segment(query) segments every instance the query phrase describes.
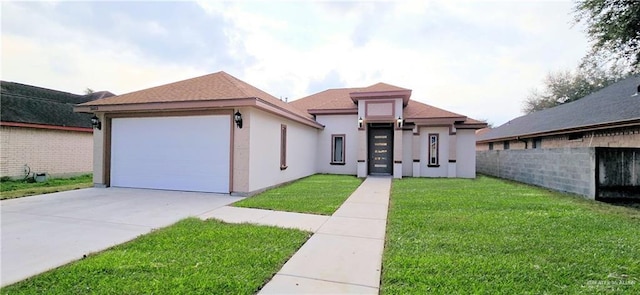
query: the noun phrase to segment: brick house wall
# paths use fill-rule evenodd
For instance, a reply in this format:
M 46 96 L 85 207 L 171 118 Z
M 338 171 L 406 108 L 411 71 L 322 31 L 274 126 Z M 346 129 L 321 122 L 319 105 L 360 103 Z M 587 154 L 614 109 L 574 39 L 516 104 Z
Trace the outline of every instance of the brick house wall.
M 580 135 L 562 135 L 542 137 L 542 148 L 566 148 L 589 147 L 640 147 L 640 127 L 633 127 L 629 128 L 619 128 L 589 132 L 585 132 Z M 525 143 L 521 141 L 511 140 L 509 143 L 509 149 L 514 150 L 518 150 L 525 149 Z M 476 151 L 486 151 L 490 150 L 489 143 L 476 143 Z M 493 143 L 493 150 L 504 150 L 504 141 L 498 141 Z M 526 148 L 531 150 L 533 143 L 533 139 L 528 138 Z
M 0 177 L 7 176 L 20 178 L 24 176 L 24 166 L 27 165 L 31 168 L 31 172 L 41 173 L 45 172 L 54 177 L 68 176 L 91 173 L 93 168 L 93 136 L 91 132 L 53 130 L 32 128 L 0 126 Z

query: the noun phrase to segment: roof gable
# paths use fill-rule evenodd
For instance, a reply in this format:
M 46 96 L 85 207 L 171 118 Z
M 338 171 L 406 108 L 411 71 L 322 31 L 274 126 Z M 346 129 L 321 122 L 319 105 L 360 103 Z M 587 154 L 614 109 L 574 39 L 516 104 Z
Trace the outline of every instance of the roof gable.
M 114 95 L 107 91 L 103 91 L 85 95 L 81 95 L 39 87 L 13 82 L 0 81 L 0 96 L 2 108 L 0 108 L 0 116 L 3 122 L 11 122 L 50 125 L 55 126 L 76 127 L 91 128 L 90 119 L 92 115 L 73 113 L 73 107 L 75 104 L 89 101 L 96 98 L 96 96 L 103 96 Z
M 408 89 L 388 84 L 380 82 L 370 86 L 362 88 L 359 88 L 355 91 L 353 91 L 357 93 L 366 92 L 377 92 L 398 91 L 410 91 L 412 90 Z
M 135 108 L 146 105 L 173 103 L 210 102 L 228 101 L 231 106 L 240 99 L 254 99 L 264 104 L 275 107 L 299 118 L 307 124 L 311 124 L 315 127 L 321 126 L 314 121 L 311 115 L 298 109 L 251 85 L 223 71 L 215 73 L 157 86 L 121 95 L 97 100 L 81 104 L 77 107 L 75 111 L 89 111 L 95 109 L 106 110 L 101 107 L 111 107 L 126 106 Z
M 640 81 L 640 74 L 620 81 L 575 101 L 519 117 L 478 136 L 478 140 L 482 141 L 548 133 L 553 132 L 559 132 L 563 130 L 577 130 L 591 126 L 636 120 L 640 120 L 640 95 L 636 95 L 638 85 Z
M 271 97 L 270 95 L 222 71 L 215 73 L 206 75 L 175 82 L 136 91 L 83 104 L 85 106 L 152 103 L 209 100 L 219 100 L 258 97 Z
M 405 93 L 411 90 L 383 83 L 378 83 L 371 86 L 363 88 L 346 88 L 330 89 L 290 102 L 290 104 L 302 111 L 308 112 L 312 114 L 346 114 L 357 113 L 358 106 L 353 99 L 353 93 L 392 93 L 396 95 L 399 93 Z M 474 128 L 481 128 L 486 127 L 486 123 L 469 118 L 465 116 L 413 100 L 408 100 L 403 110 L 405 120 L 412 121 L 418 121 L 446 119 L 445 121 L 458 124 Z

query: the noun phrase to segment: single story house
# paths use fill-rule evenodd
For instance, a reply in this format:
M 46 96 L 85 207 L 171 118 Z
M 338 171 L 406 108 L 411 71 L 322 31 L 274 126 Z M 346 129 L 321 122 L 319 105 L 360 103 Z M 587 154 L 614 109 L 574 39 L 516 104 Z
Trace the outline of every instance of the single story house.
M 91 173 L 93 169 L 93 130 L 90 123 L 91 115 L 87 114 L 73 113 L 73 105 L 114 95 L 109 92 L 104 91 L 92 93 L 87 95 L 80 95 L 28 85 L 12 82 L 0 81 L 0 173 L 0 177 L 23 178 L 28 173 L 45 173 L 55 177 L 60 176 L 71 176 L 80 174 Z
M 620 199 L 627 201 L 631 199 L 640 199 L 640 178 L 638 174 L 640 164 L 640 76 L 631 76 L 575 101 L 516 118 L 496 128 L 477 131 L 476 157 L 478 172 L 550 188 L 556 190 L 578 194 L 593 199 L 610 201 Z
M 640 80 L 640 76 L 632 76 L 604 88 L 576 101 L 536 112 L 516 118 L 496 128 L 479 130 L 476 147 L 478 151 L 516 149 L 593 147 L 640 147 Z
M 224 72 L 211 74 L 77 105 L 75 111 L 95 114 L 100 124 L 94 132 L 94 181 L 97 186 L 110 186 L 212 192 L 249 195 L 273 186 L 316 173 L 350 174 L 359 176 L 382 175 L 424 177 L 475 177 L 475 130 L 485 127 L 485 123 L 464 116 L 411 100 L 411 90 L 382 83 L 362 88 L 330 89 L 289 103 L 282 101 L 263 91 Z

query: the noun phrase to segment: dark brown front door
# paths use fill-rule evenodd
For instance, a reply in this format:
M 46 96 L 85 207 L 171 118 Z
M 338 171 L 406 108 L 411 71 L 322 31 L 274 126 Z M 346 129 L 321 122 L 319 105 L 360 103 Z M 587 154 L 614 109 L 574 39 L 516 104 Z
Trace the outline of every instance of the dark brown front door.
M 375 128 L 371 127 L 369 130 L 369 136 L 368 140 L 369 144 L 369 174 L 376 175 L 376 174 L 389 175 L 393 173 L 393 131 L 391 127 L 383 128 Z

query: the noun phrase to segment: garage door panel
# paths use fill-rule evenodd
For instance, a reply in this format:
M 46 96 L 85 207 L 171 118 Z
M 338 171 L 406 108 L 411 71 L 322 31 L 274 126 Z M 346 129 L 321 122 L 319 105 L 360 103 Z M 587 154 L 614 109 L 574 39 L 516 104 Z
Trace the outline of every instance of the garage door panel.
M 123 118 L 112 119 L 111 186 L 214 192 L 229 193 L 230 123 L 229 115 L 210 116 Z

